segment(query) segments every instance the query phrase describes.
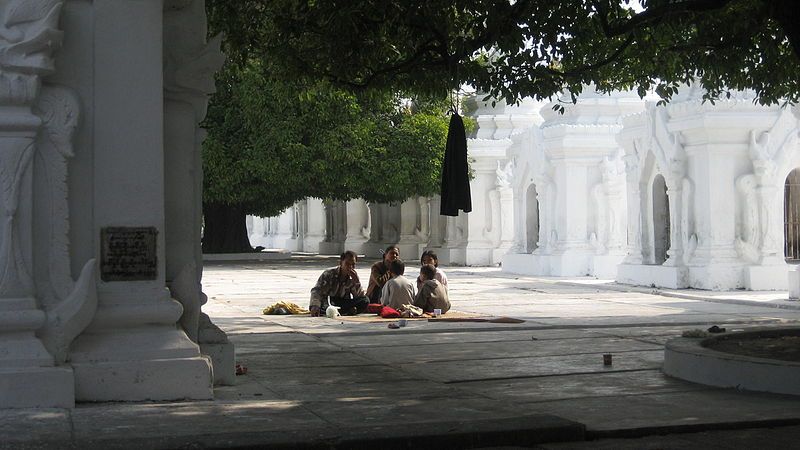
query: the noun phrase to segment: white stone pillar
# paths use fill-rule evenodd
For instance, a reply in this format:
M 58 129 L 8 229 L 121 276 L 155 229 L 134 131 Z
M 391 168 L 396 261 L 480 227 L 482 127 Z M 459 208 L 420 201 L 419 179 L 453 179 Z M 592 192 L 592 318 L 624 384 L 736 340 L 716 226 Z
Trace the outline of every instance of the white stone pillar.
M 490 140 L 472 139 L 468 141 L 469 154 L 473 161 L 470 166 L 474 172 L 474 177 L 470 182 L 473 212 L 469 214 L 466 236 L 465 265 L 492 265 L 501 262 L 495 260 L 495 251 L 500 245 L 502 225 L 500 195 L 497 187 L 503 177 L 502 183 L 507 186 L 511 177 L 511 168 L 506 175 L 503 168 L 506 163 L 506 152 L 512 144 L 512 140 L 507 138 Z
M 191 340 L 199 344 L 201 353 L 211 357 L 215 384 L 233 385 L 235 381 L 234 348 L 223 331 L 219 329 L 201 309 L 208 299 L 201 287 L 202 271 L 201 228 L 202 220 L 202 143 L 206 133 L 198 127 L 206 114 L 208 97 L 215 89 L 213 74 L 221 67 L 224 57 L 220 51 L 220 35 L 208 43 L 204 0 L 195 0 L 179 7 L 169 7 L 164 14 L 165 146 L 165 214 L 166 278 L 173 298 L 181 302 L 184 310 L 179 323 Z
M 293 246 L 294 232 L 295 224 L 294 226 L 295 215 L 294 206 L 293 206 L 283 211 L 280 215 L 274 218 L 275 229 L 272 238 L 272 244 L 274 248 L 283 249 L 291 251 Z
M 306 202 L 307 226 L 303 242 L 304 251 L 316 253 L 320 251 L 320 243 L 325 239 L 326 227 L 326 221 L 325 211 L 322 200 L 317 198 L 307 198 Z
M 407 261 L 412 261 L 419 258 L 421 241 L 418 236 L 420 216 L 419 205 L 416 198 L 409 198 L 400 204 L 398 208 L 400 213 L 399 222 L 399 237 L 397 244 L 400 251 L 401 258 Z
M 248 216 L 248 220 L 251 220 L 252 225 L 249 236 L 250 245 L 253 247 L 262 246 L 260 247 L 270 248 L 271 244 L 269 241 L 268 230 L 268 218 L 256 216 Z
M 41 77 L 54 71 L 51 52 L 60 46 L 63 37 L 58 25 L 62 1 L 32 1 L 25 4 L 19 1 L 0 5 L 0 21 L 11 28 L 6 30 L 13 38 L 0 40 L 0 168 L 0 227 L 0 291 L 0 408 L 58 407 L 67 408 L 74 406 L 74 372 L 68 367 L 56 367 L 57 348 L 46 349 L 43 341 L 51 334 L 57 306 L 46 312 L 42 310 L 42 286 L 35 286 L 34 259 L 35 243 L 50 245 L 50 236 L 33 236 L 35 217 L 43 208 L 66 207 L 63 189 L 58 205 L 38 204 L 34 188 L 35 164 L 54 164 L 59 170 L 55 176 L 64 175 L 61 180 L 49 180 L 52 187 L 62 188 L 66 178 L 66 157 L 71 156 L 70 141 L 79 111 L 70 94 L 62 111 L 55 111 L 58 105 L 43 105 Z M 48 152 L 42 139 L 37 140 L 37 133 L 49 134 L 48 123 L 54 113 L 61 123 L 52 123 L 65 129 L 57 130 L 67 142 L 50 149 L 65 152 L 60 155 Z M 93 293 L 94 261 L 87 265 L 90 286 Z M 25 11 L 25 5 L 34 17 L 9 17 L 14 12 Z M 44 214 L 50 220 L 56 219 L 67 220 L 66 209 L 61 217 L 54 217 L 45 209 Z M 35 106 L 39 115 L 32 112 Z M 67 236 L 60 236 L 62 243 Z
M 364 245 L 370 237 L 370 218 L 369 209 L 366 203 L 363 199 L 354 199 L 347 202 L 345 206 L 346 216 L 346 235 L 344 243 L 344 248 L 359 253 L 365 253 Z
M 197 399 L 212 398 L 210 361 L 200 355 L 198 347 L 175 325 L 183 311 L 181 304 L 170 298 L 165 279 L 165 263 L 164 109 L 162 38 L 162 1 L 99 0 L 92 3 L 93 17 L 94 109 L 94 228 L 98 255 L 110 249 L 103 249 L 120 233 L 129 237 L 131 245 L 144 245 L 146 259 L 140 274 L 123 274 L 121 282 L 103 271 L 98 288 L 98 310 L 90 327 L 73 344 L 70 356 L 75 374 L 76 399 L 83 401 Z M 150 256 L 155 256 L 156 265 L 150 273 Z M 148 230 L 156 232 L 152 248 Z
M 440 214 L 441 199 L 439 195 L 435 195 L 429 200 L 430 208 L 429 206 L 430 216 L 430 234 L 428 247 L 433 248 L 438 248 L 442 246 L 444 239 L 444 227 L 446 223 L 445 217 Z
M 330 202 L 324 202 L 325 212 L 325 223 L 326 225 L 324 241 L 320 243 L 319 254 L 338 255 L 344 251 L 344 242 L 346 235 L 346 217 L 344 209 L 344 202 L 340 201 L 332 201 Z

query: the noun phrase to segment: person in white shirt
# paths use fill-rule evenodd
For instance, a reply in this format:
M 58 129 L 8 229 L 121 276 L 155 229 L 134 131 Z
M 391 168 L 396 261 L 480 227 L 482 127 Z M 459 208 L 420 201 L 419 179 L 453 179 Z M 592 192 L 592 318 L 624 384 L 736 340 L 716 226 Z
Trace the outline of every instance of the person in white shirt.
M 382 288 L 381 302 L 384 306 L 388 306 L 400 311 L 405 304 L 414 304 L 415 290 L 413 283 L 404 276 L 405 266 L 404 261 L 397 259 L 390 262 L 390 271 L 392 276 Z

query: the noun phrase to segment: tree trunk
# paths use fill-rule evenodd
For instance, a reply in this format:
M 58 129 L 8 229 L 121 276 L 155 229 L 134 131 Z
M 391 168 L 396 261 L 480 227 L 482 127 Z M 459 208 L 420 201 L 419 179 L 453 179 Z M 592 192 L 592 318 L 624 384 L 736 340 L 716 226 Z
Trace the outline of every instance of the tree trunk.
M 243 253 L 254 252 L 250 244 L 246 226 L 246 213 L 240 208 L 234 205 L 227 205 L 215 203 L 203 203 L 204 224 L 202 242 L 202 253 Z

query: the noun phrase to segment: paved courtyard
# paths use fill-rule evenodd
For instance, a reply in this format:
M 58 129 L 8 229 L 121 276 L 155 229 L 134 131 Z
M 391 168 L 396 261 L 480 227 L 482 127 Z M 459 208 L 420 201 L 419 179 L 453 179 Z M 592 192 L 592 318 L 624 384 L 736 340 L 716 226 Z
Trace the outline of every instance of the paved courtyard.
M 28 446 L 128 448 L 281 446 L 314 448 L 347 447 L 476 447 L 509 446 L 551 448 L 712 448 L 783 447 L 800 437 L 800 398 L 711 388 L 666 377 L 660 373 L 664 342 L 685 330 L 718 325 L 732 330 L 800 323 L 800 304 L 785 300 L 786 292 L 737 292 L 667 291 L 627 287 L 592 279 L 536 278 L 504 274 L 497 268 L 446 267 L 453 309 L 488 317 L 505 316 L 525 320 L 519 324 L 409 321 L 408 327 L 392 330 L 385 323 L 363 323 L 298 316 L 262 316 L 261 309 L 283 299 L 307 306 L 308 292 L 323 268 L 337 264 L 335 258 L 295 257 L 289 260 L 207 263 L 203 283 L 210 300 L 204 309 L 236 345 L 237 361 L 249 370 L 235 385 L 217 388 L 215 401 L 123 404 L 83 404 L 72 410 L 22 410 L 1 413 L 0 434 L 4 447 Z M 358 271 L 365 282 L 370 261 L 361 261 Z M 603 366 L 603 353 L 613 354 L 613 366 Z M 415 277 L 419 267 L 413 266 L 407 272 Z

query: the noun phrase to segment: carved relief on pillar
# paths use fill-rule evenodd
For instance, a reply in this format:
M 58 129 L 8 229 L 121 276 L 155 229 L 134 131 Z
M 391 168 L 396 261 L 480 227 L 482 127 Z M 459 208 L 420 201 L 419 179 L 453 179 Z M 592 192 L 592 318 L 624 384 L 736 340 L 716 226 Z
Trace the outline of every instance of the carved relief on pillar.
M 642 224 L 641 203 L 642 201 L 640 187 L 644 165 L 642 160 L 644 151 L 641 138 L 628 143 L 625 148 L 625 155 L 624 159 L 626 175 L 628 220 L 627 225 L 627 255 L 624 261 L 625 264 L 642 264 L 643 260 L 642 247 Z
M 693 212 L 691 206 L 691 201 L 693 197 L 693 185 L 687 177 L 687 155 L 680 138 L 680 134 L 668 130 L 667 124 L 668 120 L 665 108 L 649 105 L 646 111 L 648 130 L 648 136 L 652 136 L 652 150 L 667 186 L 667 195 L 669 200 L 670 240 L 670 247 L 667 252 L 668 257 L 663 265 L 670 266 L 682 266 L 688 263 L 691 259 L 697 246 L 697 237 L 694 233 L 693 226 Z
M 597 254 L 620 253 L 623 249 L 624 236 L 627 231 L 623 226 L 625 222 L 623 216 L 626 212 L 623 207 L 624 203 L 623 197 L 624 193 L 624 177 L 622 173 L 623 162 L 619 154 L 612 157 L 605 157 L 601 164 L 601 182 L 595 185 L 591 190 L 597 215 L 596 230 L 590 235 L 590 240 Z
M 203 0 L 169 0 L 165 2 L 164 27 L 164 86 L 167 96 L 191 103 L 195 110 L 198 124 L 205 117 L 208 101 L 208 95 L 215 92 L 214 74 L 222 67 L 225 57 L 220 48 L 222 37 L 221 33 L 207 41 L 207 22 Z
M 537 191 L 537 199 L 540 211 L 539 218 L 539 229 L 538 246 L 533 253 L 539 255 L 543 255 L 552 254 L 557 248 L 559 238 L 555 228 L 556 206 L 556 186 L 549 174 L 549 170 L 544 170 L 534 174 L 533 178 Z
M 94 259 L 86 263 L 77 282 L 71 278 L 68 235 L 69 216 L 67 198 L 67 158 L 72 157 L 71 139 L 79 117 L 79 104 L 75 94 L 64 88 L 51 87 L 41 88 L 41 77 L 53 71 L 52 53 L 60 46 L 63 33 L 57 29 L 62 4 L 61 0 L 11 0 L 0 5 L 0 110 L 0 185 L 3 191 L 0 201 L 0 304 L 8 302 L 0 315 L 11 314 L 0 319 L 7 325 L 0 332 L 18 333 L 17 347 L 35 353 L 26 356 L 21 351 L 7 352 L 0 337 L 0 355 L 11 355 L 35 365 L 49 365 L 66 360 L 68 345 L 91 321 L 96 308 Z M 31 334 L 36 330 L 53 358 L 39 350 L 41 346 Z M 38 305 L 45 309 L 44 313 L 37 310 Z
M 736 241 L 736 250 L 740 257 L 753 264 L 763 264 L 767 258 L 774 264 L 782 261 L 781 218 L 774 212 L 782 209 L 777 200 L 782 197 L 777 195 L 783 188 L 784 178 L 780 176 L 791 170 L 789 159 L 796 147 L 798 140 L 798 120 L 789 110 L 784 109 L 771 129 L 760 133 L 754 130 L 750 132 L 749 155 L 753 168 L 753 173 L 740 176 L 736 181 L 736 189 L 741 213 Z
M 505 198 L 507 204 L 510 199 L 509 192 L 511 189 L 511 182 L 515 165 L 514 159 L 509 159 L 505 165 L 502 165 L 500 160 L 497 161 L 495 187 L 488 194 L 489 205 L 490 213 L 488 222 L 483 230 L 484 238 L 491 242 L 493 247 L 500 247 L 502 237 L 503 228 L 513 227 L 513 211 L 508 210 L 504 211 L 504 207 L 509 208 L 513 206 L 509 204 L 503 205 L 500 198 Z M 501 195 L 504 191 L 507 195 Z M 505 240 L 509 240 L 507 235 Z

